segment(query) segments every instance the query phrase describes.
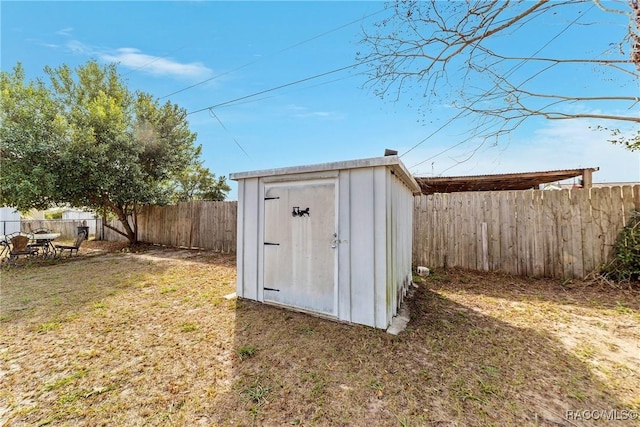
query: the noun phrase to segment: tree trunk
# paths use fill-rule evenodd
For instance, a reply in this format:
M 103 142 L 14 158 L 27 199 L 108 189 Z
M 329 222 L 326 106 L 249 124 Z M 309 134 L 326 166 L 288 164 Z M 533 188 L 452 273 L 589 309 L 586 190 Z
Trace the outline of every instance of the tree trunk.
M 135 242 L 138 242 L 138 207 L 137 203 L 134 203 L 133 214 L 133 219 L 134 225 L 133 229 Z
M 119 206 L 113 205 L 109 205 L 110 210 L 116 214 L 116 216 L 122 225 L 124 230 L 124 232 L 113 227 L 105 223 L 105 226 L 110 229 L 125 237 L 129 240 L 129 244 L 133 244 L 137 243 L 137 223 L 132 227 L 128 220 L 128 216 L 125 208 Z

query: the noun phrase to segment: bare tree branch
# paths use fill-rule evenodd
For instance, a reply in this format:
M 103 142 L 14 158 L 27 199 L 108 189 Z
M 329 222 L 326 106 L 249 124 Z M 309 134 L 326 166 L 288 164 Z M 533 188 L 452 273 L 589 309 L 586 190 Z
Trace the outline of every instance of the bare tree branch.
M 511 132 L 532 116 L 556 120 L 577 119 L 613 120 L 623 123 L 640 123 L 638 83 L 640 79 L 640 0 L 617 0 L 604 3 L 599 0 L 532 1 L 514 0 L 471 0 L 452 2 L 410 0 L 392 3 L 393 15 L 378 24 L 374 32 L 365 33 L 363 42 L 368 48 L 366 53 L 359 56 L 360 62 L 370 67 L 370 79 L 366 84 L 380 97 L 397 101 L 407 94 L 422 95 L 413 102 L 426 113 L 436 105 L 449 104 L 461 111 L 454 119 L 476 118 L 476 125 L 470 132 L 473 138 L 496 139 Z M 599 25 L 619 25 L 620 17 L 627 19 L 627 33 L 619 40 L 611 40 L 600 54 L 586 51 L 572 58 L 538 54 L 570 28 L 580 28 L 586 31 Z M 549 16 L 568 16 L 553 36 L 535 52 L 526 55 L 512 54 L 517 50 L 504 39 L 538 25 L 547 25 Z M 547 82 L 579 74 L 581 82 L 597 88 L 597 79 L 609 80 L 612 94 L 592 95 L 569 78 L 560 90 L 545 92 L 551 87 Z M 593 11 L 601 14 L 598 22 L 586 22 L 584 16 Z M 618 24 L 605 23 L 604 12 L 618 19 Z M 616 113 L 600 112 L 601 103 L 605 103 Z M 618 114 L 626 110 L 630 114 Z

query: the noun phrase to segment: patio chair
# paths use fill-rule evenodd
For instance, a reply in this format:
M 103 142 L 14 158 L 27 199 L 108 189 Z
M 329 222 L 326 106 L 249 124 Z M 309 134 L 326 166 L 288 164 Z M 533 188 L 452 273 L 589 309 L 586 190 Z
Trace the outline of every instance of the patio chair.
M 29 247 L 29 242 L 30 240 L 28 236 L 22 234 L 18 234 L 10 237 L 11 247 L 9 253 L 9 261 L 13 262 L 21 256 L 33 256 L 38 254 L 38 249 Z
M 58 252 L 61 257 L 65 250 L 69 250 L 69 256 L 72 256 L 75 250 L 76 256 L 77 256 L 81 245 L 83 241 L 87 239 L 87 234 L 85 230 L 81 230 L 83 231 L 79 231 L 73 244 L 71 245 L 55 245 L 56 252 Z
M 5 258 L 9 256 L 8 255 L 10 250 L 10 246 L 8 238 L 6 236 L 2 236 L 4 237 L 0 240 L 0 262 L 5 260 Z

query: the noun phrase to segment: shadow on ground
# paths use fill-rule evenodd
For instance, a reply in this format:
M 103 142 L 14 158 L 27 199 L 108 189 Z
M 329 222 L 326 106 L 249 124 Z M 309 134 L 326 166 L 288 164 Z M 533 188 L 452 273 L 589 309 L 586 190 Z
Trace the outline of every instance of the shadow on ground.
M 501 298 L 511 301 L 545 301 L 563 305 L 585 307 L 619 308 L 621 301 L 629 309 L 635 310 L 640 315 L 640 284 L 633 287 L 629 284 L 612 287 L 606 284 L 591 281 L 573 280 L 562 281 L 557 279 L 517 277 L 505 273 L 472 271 L 460 269 L 439 269 L 432 271 L 431 275 L 424 279 L 431 289 L 441 289 L 450 292 L 473 294 L 497 298 Z
M 232 376 L 233 384 L 230 391 L 218 397 L 206 411 L 219 425 L 374 425 L 378 426 L 437 425 L 591 425 L 567 419 L 567 411 L 594 408 L 624 408 L 609 388 L 594 376 L 587 365 L 571 354 L 552 336 L 532 329 L 515 327 L 491 317 L 480 314 L 421 286 L 411 301 L 412 319 L 406 331 L 397 336 L 363 326 L 342 324 L 245 300 L 238 300 L 236 314 L 235 349 L 237 355 Z

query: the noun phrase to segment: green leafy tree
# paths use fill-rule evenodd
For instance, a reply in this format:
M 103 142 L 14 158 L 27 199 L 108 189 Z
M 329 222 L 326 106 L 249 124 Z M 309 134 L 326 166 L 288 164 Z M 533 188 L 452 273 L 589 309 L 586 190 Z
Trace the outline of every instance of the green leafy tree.
M 115 65 L 102 66 L 93 60 L 73 71 L 67 66 L 44 69 L 50 80 L 49 87 L 40 81 L 25 83 L 23 70 L 19 64 L 12 73 L 2 73 L 1 150 L 2 159 L 1 202 L 23 210 L 66 204 L 94 209 L 104 216 L 114 216 L 121 222 L 124 232 L 104 224 L 126 237 L 132 244 L 137 241 L 136 210 L 142 204 L 165 204 L 173 200 L 176 179 L 199 162 L 201 147 L 194 145 L 196 134 L 189 130 L 185 110 L 169 102 L 162 105 L 149 94 L 129 91 L 119 76 Z
M 231 190 L 224 176 L 216 178 L 215 174 L 212 174 L 209 169 L 204 167 L 200 162 L 179 173 L 175 179 L 176 190 L 175 193 L 175 202 L 183 202 L 195 200 L 214 201 L 224 201 L 227 193 Z
M 4 205 L 15 207 L 24 212 L 32 208 L 45 209 L 54 203 L 53 195 L 57 192 L 58 184 L 56 172 L 58 168 L 58 150 L 67 140 L 67 123 L 65 117 L 59 113 L 56 103 L 52 100 L 46 87 L 39 81 L 24 83 L 24 69 L 18 64 L 13 74 L 0 72 L 0 197 Z

